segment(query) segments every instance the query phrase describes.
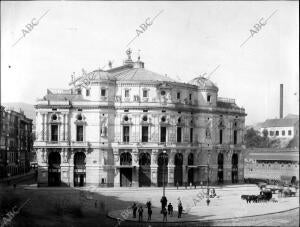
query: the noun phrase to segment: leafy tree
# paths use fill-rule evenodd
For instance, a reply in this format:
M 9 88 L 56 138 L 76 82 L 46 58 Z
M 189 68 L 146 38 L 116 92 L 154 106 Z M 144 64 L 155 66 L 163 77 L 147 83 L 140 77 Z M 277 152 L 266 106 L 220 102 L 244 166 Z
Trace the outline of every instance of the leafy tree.
M 279 148 L 280 146 L 280 140 L 278 139 L 270 139 L 268 136 L 268 132 L 267 130 L 263 130 L 262 134 L 264 135 L 262 137 L 259 132 L 260 131 L 255 130 L 252 128 L 251 128 L 247 130 L 245 136 L 245 143 L 246 147 L 251 148 Z

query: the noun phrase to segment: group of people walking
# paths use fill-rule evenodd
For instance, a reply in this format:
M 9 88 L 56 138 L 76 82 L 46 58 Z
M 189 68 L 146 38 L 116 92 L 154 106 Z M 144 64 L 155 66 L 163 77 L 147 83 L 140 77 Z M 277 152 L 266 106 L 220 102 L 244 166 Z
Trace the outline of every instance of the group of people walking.
M 172 203 L 169 203 L 167 206 L 167 199 L 164 195 L 161 200 L 161 212 L 160 212 L 163 216 L 163 222 L 167 221 L 167 217 L 168 215 L 171 217 L 173 216 L 173 212 L 174 212 Z M 138 212 L 138 216 L 139 222 L 143 222 L 143 214 L 144 210 L 142 205 L 138 205 L 134 202 L 131 208 L 132 208 L 132 210 L 133 218 L 137 218 L 137 214 Z M 146 206 L 148 213 L 147 211 L 148 216 L 147 221 L 149 221 L 151 220 L 152 212 L 152 205 L 150 201 L 147 201 Z M 178 218 L 181 218 L 183 210 L 183 208 L 181 200 L 178 197 Z

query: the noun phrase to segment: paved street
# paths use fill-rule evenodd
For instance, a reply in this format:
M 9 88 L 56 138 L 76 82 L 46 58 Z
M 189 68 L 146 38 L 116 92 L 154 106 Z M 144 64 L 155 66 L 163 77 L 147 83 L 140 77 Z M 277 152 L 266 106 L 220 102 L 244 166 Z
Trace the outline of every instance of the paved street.
M 35 226 L 116 226 L 117 221 L 106 216 L 107 213 L 126 210 L 135 201 L 144 204 L 150 198 L 154 209 L 152 220 L 161 221 L 162 218 L 159 212 L 160 200 L 162 193 L 162 188 L 54 188 L 37 188 L 34 186 L 28 187 L 19 185 L 15 191 L 17 195 L 22 196 L 23 201 L 29 198 L 31 200 L 23 209 L 27 217 L 20 215 L 15 220 L 15 225 L 21 222 L 26 223 L 30 223 Z M 298 226 L 299 220 L 297 209 L 282 213 L 244 218 L 241 216 L 255 215 L 261 213 L 277 212 L 295 207 L 299 207 L 298 196 L 293 198 L 279 198 L 277 203 L 255 204 L 248 204 L 240 199 L 240 194 L 258 194 L 258 188 L 253 185 L 245 185 L 239 186 L 235 185 L 221 188 L 216 188 L 216 192 L 219 197 L 212 199 L 208 208 L 204 199 L 198 202 L 195 207 L 193 201 L 193 197 L 197 198 L 197 193 L 202 192 L 202 189 L 186 189 L 166 188 L 166 195 L 169 201 L 173 204 L 176 216 L 177 208 L 177 197 L 181 198 L 185 211 L 180 221 L 193 220 L 197 222 L 191 223 L 174 223 L 164 224 L 164 226 L 237 226 L 245 225 L 250 226 Z M 62 215 L 57 215 L 57 204 L 63 202 L 73 209 L 79 206 L 81 207 L 81 216 L 71 214 L 67 212 Z M 122 221 L 120 226 L 149 226 L 149 223 L 127 222 Z M 144 220 L 147 220 L 147 209 L 144 207 Z M 168 218 L 168 221 L 178 221 L 177 217 Z M 151 223 L 151 226 L 161 226 L 161 223 Z M 129 212 L 128 220 L 133 219 Z M 120 212 L 118 212 L 116 217 L 120 217 Z M 6 190 L 13 191 L 12 187 Z M 130 213 L 132 209 L 128 209 Z

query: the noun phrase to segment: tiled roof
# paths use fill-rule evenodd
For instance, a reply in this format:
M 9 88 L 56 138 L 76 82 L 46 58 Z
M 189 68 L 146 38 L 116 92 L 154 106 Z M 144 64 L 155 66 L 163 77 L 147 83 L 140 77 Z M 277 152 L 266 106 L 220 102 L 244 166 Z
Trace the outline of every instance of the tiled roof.
M 276 153 L 272 153 L 266 152 L 268 153 L 250 153 L 248 156 L 249 159 L 260 160 L 278 160 L 285 161 L 283 160 L 290 161 L 299 161 L 299 153 L 297 152 L 292 152 Z
M 44 100 L 57 101 L 69 101 L 67 100 L 72 101 L 89 101 L 85 99 L 84 99 L 82 95 L 74 94 L 48 94 L 44 96 Z
M 261 126 L 262 128 L 275 127 L 289 127 L 294 126 L 298 121 L 299 123 L 299 119 L 295 118 L 284 118 L 282 119 L 268 119 L 264 122 L 263 122 Z
M 147 70 L 143 68 L 125 68 L 125 69 L 121 71 L 112 73 L 113 76 L 119 81 L 158 81 L 163 82 L 161 81 L 172 82 L 177 82 L 177 81 L 167 76 L 164 76 L 151 71 Z

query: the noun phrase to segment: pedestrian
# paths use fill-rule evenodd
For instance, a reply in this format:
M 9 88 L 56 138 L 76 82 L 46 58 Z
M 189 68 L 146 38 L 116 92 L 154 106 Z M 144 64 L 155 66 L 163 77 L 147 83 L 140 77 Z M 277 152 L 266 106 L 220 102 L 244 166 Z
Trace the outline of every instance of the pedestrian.
M 207 205 L 208 206 L 209 206 L 210 202 L 209 198 L 208 197 L 206 201 Z
M 194 187 L 196 190 L 196 184 L 195 182 Z
M 133 218 L 137 218 L 136 217 L 137 206 L 135 202 L 134 202 L 132 207 L 133 213 Z
M 146 206 L 149 210 L 150 207 L 150 210 L 152 205 L 150 199 L 148 202 L 147 200 Z
M 167 200 L 166 196 L 162 196 L 160 203 L 161 201 L 161 214 L 163 212 L 163 208 L 165 208 L 167 204 Z
M 97 200 L 95 200 L 95 205 L 94 203 L 96 209 L 97 207 Z
M 202 189 L 203 184 L 202 180 L 200 183 L 201 189 Z
M 148 207 L 148 221 L 151 220 L 152 211 L 151 207 Z
M 178 190 L 179 185 L 178 180 L 176 184 L 177 190 Z
M 168 214 L 171 215 L 171 208 L 172 206 L 170 202 L 168 205 Z
M 181 201 L 180 202 L 178 205 L 178 218 L 181 218 L 182 211 L 183 209 Z
M 141 205 L 140 206 L 138 210 L 139 218 L 139 222 L 142 222 L 143 220 L 143 209 Z
M 163 210 L 162 214 L 163 212 L 163 222 L 166 221 L 167 223 L 167 210 L 164 206 Z
M 173 206 L 172 203 L 170 208 L 171 210 L 171 215 L 169 216 L 173 216 Z
M 192 182 L 190 182 L 190 190 L 192 187 Z

